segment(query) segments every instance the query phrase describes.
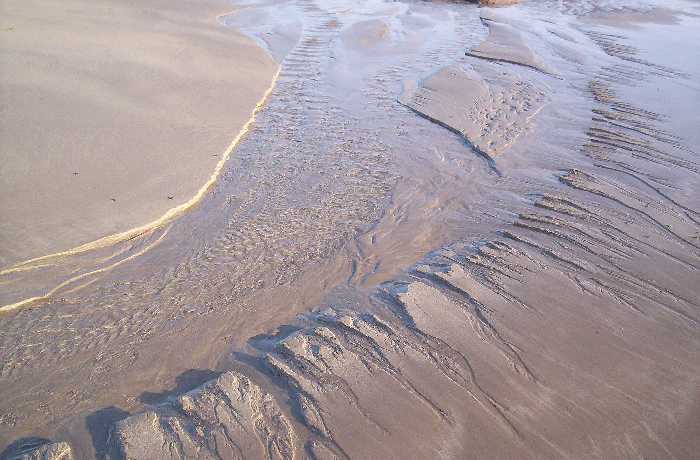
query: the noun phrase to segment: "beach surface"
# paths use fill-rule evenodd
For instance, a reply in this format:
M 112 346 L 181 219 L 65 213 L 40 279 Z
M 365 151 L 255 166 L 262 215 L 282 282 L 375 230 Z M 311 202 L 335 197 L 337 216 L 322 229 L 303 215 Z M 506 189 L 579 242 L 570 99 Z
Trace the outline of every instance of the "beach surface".
M 700 448 L 700 162 L 698 158 L 700 111 L 700 2 L 683 0 L 533 0 L 491 9 L 471 2 L 303 0 L 254 1 L 218 20 L 248 37 L 281 65 L 272 85 L 208 189 L 191 205 L 139 229 L 67 252 L 17 263 L 0 273 L 0 458 L 129 459 L 249 458 L 254 459 L 475 458 L 562 459 L 693 458 Z
M 0 8 L 0 149 L 2 153 L 0 211 L 0 265 L 4 268 L 24 260 L 71 249 L 82 244 L 153 221 L 169 209 L 188 201 L 203 186 L 269 86 L 278 66 L 254 41 L 221 24 L 217 17 L 230 12 L 233 6 L 223 1 L 84 1 L 76 0 L 43 2 L 3 0 Z

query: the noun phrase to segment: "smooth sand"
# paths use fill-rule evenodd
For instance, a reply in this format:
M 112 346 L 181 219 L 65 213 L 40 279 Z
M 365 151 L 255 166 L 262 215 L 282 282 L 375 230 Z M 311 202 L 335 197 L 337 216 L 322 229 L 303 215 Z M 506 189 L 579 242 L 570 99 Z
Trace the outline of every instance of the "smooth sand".
M 0 265 L 5 267 L 19 261 L 67 249 L 154 220 L 169 209 L 190 199 L 209 177 L 218 161 L 270 84 L 276 67 L 272 59 L 250 39 L 220 24 L 216 17 L 232 8 L 224 2 L 210 0 L 170 2 L 150 0 L 136 2 L 111 0 L 50 2 L 3 0 L 0 7 L 0 192 Z

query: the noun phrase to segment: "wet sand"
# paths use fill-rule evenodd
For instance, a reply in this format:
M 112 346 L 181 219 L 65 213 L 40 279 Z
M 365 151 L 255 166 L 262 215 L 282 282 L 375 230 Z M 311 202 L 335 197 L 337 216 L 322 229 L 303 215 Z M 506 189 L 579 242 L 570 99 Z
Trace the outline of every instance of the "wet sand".
M 526 2 L 518 6 L 490 9 L 460 3 L 336 2 L 298 0 L 256 5 L 247 12 L 261 22 L 237 25 L 276 56 L 283 56 L 280 75 L 265 105 L 202 203 L 172 221 L 116 245 L 31 265 L 2 277 L 7 297 L 21 298 L 67 279 L 53 294 L 2 315 L 0 447 L 57 452 L 82 458 L 692 458 L 699 448 L 700 324 L 700 221 L 695 100 L 698 96 L 697 2 L 664 3 L 676 20 L 639 20 L 654 11 L 654 1 L 624 1 L 625 17 L 634 18 L 635 28 L 620 18 L 619 1 Z
M 65 2 L 2 1 L 1 11 L 0 149 L 3 155 L 0 239 L 0 265 L 4 269 L 21 261 L 66 250 L 153 221 L 170 209 L 186 202 L 203 186 L 271 83 L 277 64 L 250 39 L 219 23 L 217 16 L 230 11 L 232 6 L 222 1 L 192 2 L 104 2 Z

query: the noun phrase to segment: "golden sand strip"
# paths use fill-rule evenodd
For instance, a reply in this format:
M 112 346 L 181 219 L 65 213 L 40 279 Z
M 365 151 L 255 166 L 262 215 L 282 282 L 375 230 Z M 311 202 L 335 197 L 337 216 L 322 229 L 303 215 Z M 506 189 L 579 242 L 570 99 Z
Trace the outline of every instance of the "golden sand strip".
M 58 285 L 45 295 L 32 297 L 15 303 L 0 307 L 0 313 L 11 311 L 34 303 L 40 301 L 49 299 L 61 289 L 75 282 L 86 278 L 90 276 L 106 272 L 138 257 L 144 254 L 151 249 L 159 244 L 165 237 L 168 233 L 169 227 L 157 240 L 136 253 L 109 266 L 78 275 L 63 282 Z M 71 289 L 70 292 L 73 292 L 92 283 L 92 281 Z

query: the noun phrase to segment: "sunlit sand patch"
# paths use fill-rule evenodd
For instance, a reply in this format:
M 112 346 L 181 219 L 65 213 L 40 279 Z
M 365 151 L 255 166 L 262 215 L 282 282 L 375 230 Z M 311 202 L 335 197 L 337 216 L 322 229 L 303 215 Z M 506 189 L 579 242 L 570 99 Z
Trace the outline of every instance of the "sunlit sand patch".
M 223 152 L 250 115 L 278 67 L 249 37 L 216 23 L 216 15 L 228 6 L 220 0 L 186 1 L 176 3 L 145 0 L 138 5 L 112 0 L 67 0 L 58 4 L 11 0 L 4 2 L 2 23 L 8 25 L 0 41 L 0 146 L 3 154 L 0 239 L 0 270 L 30 259 L 75 248 L 108 235 L 121 233 L 152 221 L 190 199 L 209 178 Z

